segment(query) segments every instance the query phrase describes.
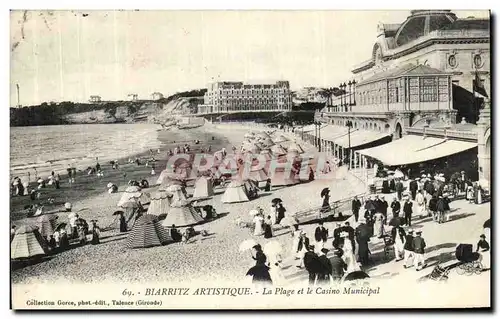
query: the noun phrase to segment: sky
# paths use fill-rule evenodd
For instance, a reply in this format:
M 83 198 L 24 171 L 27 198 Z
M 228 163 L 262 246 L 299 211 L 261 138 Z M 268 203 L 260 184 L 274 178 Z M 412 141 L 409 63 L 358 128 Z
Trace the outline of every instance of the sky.
M 376 40 L 378 23 L 402 23 L 410 11 L 11 11 L 11 25 L 10 105 L 17 105 L 16 83 L 20 88 L 21 105 L 34 105 L 42 102 L 63 101 L 86 102 L 91 95 L 100 95 L 103 100 L 126 100 L 128 94 L 138 94 L 139 98 L 148 99 L 152 92 L 162 92 L 165 96 L 181 91 L 204 88 L 213 81 L 274 82 L 278 80 L 289 80 L 293 90 L 308 86 L 331 87 L 349 79 L 352 67 L 370 58 L 372 48 Z M 458 17 L 488 17 L 487 11 L 454 11 Z

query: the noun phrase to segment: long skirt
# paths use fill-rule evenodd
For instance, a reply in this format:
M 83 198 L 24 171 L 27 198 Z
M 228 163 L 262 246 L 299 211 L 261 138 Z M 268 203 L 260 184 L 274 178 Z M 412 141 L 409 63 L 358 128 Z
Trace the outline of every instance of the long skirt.
M 358 242 L 358 252 L 359 260 L 361 263 L 361 264 L 365 265 L 368 263 L 369 259 L 369 254 L 368 241 L 364 240 Z
M 267 224 L 264 227 L 264 238 L 272 238 L 273 236 L 272 229 L 271 225 Z
M 382 237 L 384 233 L 384 230 L 382 220 L 376 220 L 374 224 L 374 236 L 378 238 Z

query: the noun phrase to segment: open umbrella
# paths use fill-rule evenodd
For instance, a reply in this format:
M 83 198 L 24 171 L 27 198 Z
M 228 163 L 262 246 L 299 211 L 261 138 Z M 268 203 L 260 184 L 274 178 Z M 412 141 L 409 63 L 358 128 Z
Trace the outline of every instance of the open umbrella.
M 124 212 L 120 210 L 118 211 L 116 211 L 111 215 L 116 216 L 117 215 L 124 214 Z
M 274 205 L 279 204 L 277 203 L 282 203 L 282 200 L 279 198 L 275 198 L 273 199 L 272 199 L 271 203 Z
M 350 273 L 345 277 L 344 281 L 351 281 L 363 279 L 368 278 L 370 278 L 369 275 L 362 271 L 355 271 Z
M 491 219 L 489 219 L 485 221 L 483 225 L 483 228 L 490 228 L 491 230 Z
M 282 245 L 278 242 L 273 240 L 265 244 L 263 248 L 264 253 L 268 255 L 273 255 L 280 254 L 282 251 Z
M 255 216 L 259 214 L 259 211 L 254 209 L 252 210 L 250 210 L 249 215 L 251 216 Z
M 394 177 L 397 178 L 404 178 L 404 175 L 401 171 L 397 170 L 396 170 L 394 174 Z
M 249 250 L 256 245 L 257 245 L 256 241 L 252 239 L 247 239 L 240 243 L 239 247 L 239 251 L 242 252 Z
M 329 188 L 324 188 L 321 192 L 321 197 L 323 197 L 330 192 Z

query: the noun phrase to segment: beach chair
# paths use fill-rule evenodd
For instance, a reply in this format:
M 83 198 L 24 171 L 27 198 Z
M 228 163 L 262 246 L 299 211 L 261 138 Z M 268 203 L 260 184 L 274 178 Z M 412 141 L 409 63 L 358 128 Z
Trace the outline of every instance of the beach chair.
M 429 275 L 429 279 L 436 281 L 445 281 L 448 279 L 448 275 L 450 270 L 448 268 L 442 267 L 438 264 L 438 266 L 437 264 Z

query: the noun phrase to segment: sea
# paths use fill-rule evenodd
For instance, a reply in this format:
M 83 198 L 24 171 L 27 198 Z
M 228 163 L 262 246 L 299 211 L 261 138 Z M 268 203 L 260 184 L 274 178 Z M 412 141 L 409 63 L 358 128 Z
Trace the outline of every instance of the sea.
M 158 138 L 158 131 L 162 128 L 155 124 L 90 124 L 86 125 L 64 125 L 48 126 L 14 127 L 10 128 L 10 173 L 12 178 L 18 176 L 25 182 L 29 175 L 32 182 L 35 175 L 46 178 L 50 175 L 51 171 L 65 175 L 68 165 L 82 170 L 89 166 L 94 166 L 97 158 L 101 164 L 127 157 L 151 149 L 158 149 L 161 144 Z

